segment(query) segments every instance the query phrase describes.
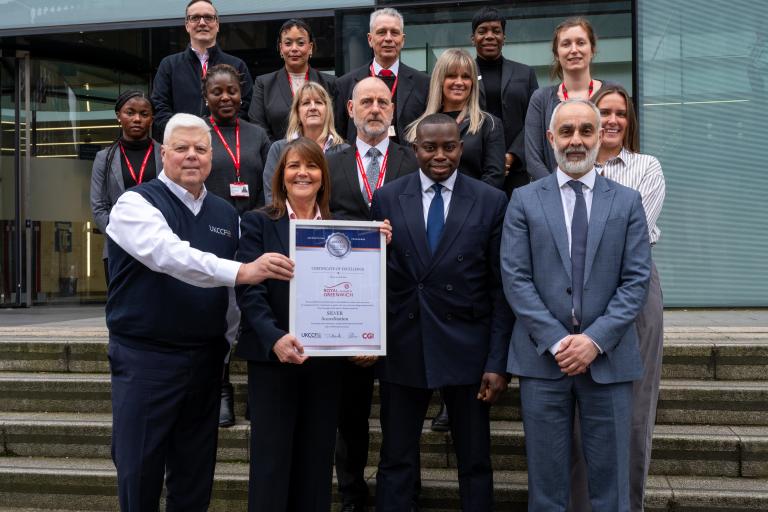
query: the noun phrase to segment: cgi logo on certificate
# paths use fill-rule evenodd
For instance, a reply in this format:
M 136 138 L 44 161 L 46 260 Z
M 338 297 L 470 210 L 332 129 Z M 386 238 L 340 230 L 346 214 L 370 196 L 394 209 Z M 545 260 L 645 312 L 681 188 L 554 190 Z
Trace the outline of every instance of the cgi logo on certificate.
M 337 258 L 342 258 L 348 255 L 352 248 L 352 243 L 348 236 L 343 233 L 335 232 L 327 237 L 325 247 L 328 253 Z

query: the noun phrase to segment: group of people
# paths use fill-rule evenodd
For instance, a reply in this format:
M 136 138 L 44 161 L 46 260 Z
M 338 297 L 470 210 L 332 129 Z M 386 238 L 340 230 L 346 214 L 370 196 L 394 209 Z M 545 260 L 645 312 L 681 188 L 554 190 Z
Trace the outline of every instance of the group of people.
M 418 511 L 420 486 L 419 442 L 432 393 L 438 389 L 443 405 L 432 428 L 452 431 L 463 511 L 493 510 L 493 475 L 490 452 L 490 409 L 515 375 L 519 378 L 528 465 L 529 511 L 642 511 L 658 391 L 662 350 L 662 294 L 650 251 L 661 235 L 656 223 L 664 200 L 664 180 L 659 161 L 638 151 L 638 126 L 631 97 L 621 85 L 593 78 L 590 70 L 598 42 L 586 18 L 570 18 L 556 27 L 552 42 L 554 86 L 539 89 L 533 68 L 502 57 L 506 20 L 496 9 L 484 7 L 473 17 L 471 38 L 477 57 L 457 48 L 442 52 L 430 77 L 399 61 L 405 37 L 403 15 L 389 7 L 372 12 L 368 39 L 374 59 L 338 79 L 309 66 L 315 43 L 309 24 L 293 18 L 281 26 L 277 46 L 285 67 L 252 80 L 245 63 L 215 46 L 220 21 L 211 0 L 191 0 L 184 16 L 190 47 L 161 61 L 150 97 L 140 91 L 124 91 L 114 105 L 121 135 L 94 160 L 90 199 L 96 224 L 107 236 L 104 257 L 109 290 L 106 308 L 112 381 L 113 449 L 121 510 L 156 510 L 165 482 L 167 510 L 206 511 L 211 497 L 219 427 L 235 424 L 229 369 L 230 353 L 248 361 L 248 418 L 250 422 L 249 511 L 330 511 L 333 466 L 345 512 L 368 510 L 369 498 L 365 474 L 374 378 L 379 380 L 382 444 L 376 480 L 376 511 Z M 297 277 L 288 254 L 291 219 L 377 220 L 387 243 L 387 356 L 307 357 L 301 342 L 289 329 L 289 281 Z

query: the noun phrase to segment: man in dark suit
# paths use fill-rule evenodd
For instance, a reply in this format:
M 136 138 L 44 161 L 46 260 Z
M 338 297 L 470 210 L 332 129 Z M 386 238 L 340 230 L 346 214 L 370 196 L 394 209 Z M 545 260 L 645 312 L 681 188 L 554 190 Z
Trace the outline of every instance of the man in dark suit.
M 388 247 L 387 277 L 388 323 L 387 356 L 378 362 L 381 397 L 382 448 L 377 477 L 377 512 L 409 511 L 419 470 L 419 440 L 432 392 L 439 389 L 451 416 L 451 430 L 457 456 L 462 510 L 477 512 L 490 511 L 493 506 L 493 488 L 490 455 L 489 407 L 506 387 L 505 362 L 512 319 L 500 287 L 499 248 L 506 198 L 503 192 L 457 171 L 462 145 L 455 120 L 443 114 L 433 114 L 420 121 L 414 146 L 420 170 L 383 187 L 375 193 L 371 211 L 374 219 L 389 219 L 393 229 L 393 241 Z
M 601 136 L 599 110 L 587 100 L 572 100 L 561 103 L 553 113 L 548 136 L 559 164 L 556 173 L 513 192 L 504 223 L 501 256 L 504 291 L 517 318 L 510 345 L 508 371 L 519 376 L 529 476 L 529 511 L 565 511 L 569 500 L 571 443 L 574 408 L 578 404 L 592 512 L 629 512 L 629 451 L 632 381 L 641 377 L 643 369 L 633 322 L 645 303 L 651 265 L 647 228 L 640 193 L 599 176 L 593 168 Z
M 375 56 L 371 62 L 340 77 L 336 83 L 335 109 L 334 113 L 337 132 L 351 142 L 355 139 L 356 127 L 350 121 L 346 108 L 347 102 L 351 99 L 353 90 L 356 83 L 367 77 L 378 76 L 388 85 L 395 108 L 391 128 L 389 134 L 395 142 L 404 143 L 406 127 L 425 111 L 429 86 L 429 76 L 400 62 L 400 54 L 405 38 L 403 16 L 394 8 L 384 8 L 372 12 L 370 19 L 370 31 L 368 35 L 368 42 Z
M 184 51 L 165 57 L 160 63 L 152 85 L 152 100 L 155 110 L 153 131 L 155 140 L 162 140 L 165 126 L 169 119 L 176 113 L 187 113 L 202 117 L 209 113 L 202 94 L 202 81 L 208 69 L 218 64 L 229 64 L 236 68 L 241 76 L 241 117 L 246 117 L 251 99 L 253 82 L 246 64 L 240 59 L 224 52 L 217 46 L 216 41 L 219 28 L 219 21 L 217 11 L 210 0 L 191 0 L 187 5 L 185 13 L 185 28 L 190 37 L 190 45 Z
M 370 220 L 370 203 L 373 192 L 382 185 L 417 170 L 418 164 L 411 150 L 390 141 L 387 135 L 393 113 L 390 91 L 382 81 L 374 77 L 367 77 L 356 84 L 348 107 L 349 115 L 357 129 L 352 145 L 340 152 L 327 155 L 328 167 L 332 169 L 330 209 L 334 219 Z M 341 400 L 335 463 L 344 512 L 365 511 L 368 490 L 364 475 L 369 445 L 369 424 L 374 376 L 372 365 L 374 358 L 353 358 L 352 362 L 343 366 Z
M 530 98 L 534 91 L 539 87 L 534 70 L 528 66 L 502 57 L 502 51 L 505 40 L 505 19 L 498 10 L 491 7 L 483 7 L 473 16 L 471 40 L 476 49 L 481 108 L 501 118 L 503 124 L 506 148 L 506 160 L 505 164 L 506 176 L 504 187 L 508 195 L 517 187 L 527 184 L 529 180 L 525 167 L 524 142 L 524 124 Z

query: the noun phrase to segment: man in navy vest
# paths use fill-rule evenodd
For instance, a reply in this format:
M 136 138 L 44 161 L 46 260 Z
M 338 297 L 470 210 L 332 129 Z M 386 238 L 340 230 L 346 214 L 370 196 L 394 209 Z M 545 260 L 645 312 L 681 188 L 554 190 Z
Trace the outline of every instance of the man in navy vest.
M 293 262 L 281 254 L 269 253 L 246 265 L 233 261 L 239 236 L 238 212 L 224 200 L 206 192 L 203 184 L 211 170 L 211 135 L 204 120 L 188 114 L 176 114 L 166 125 L 161 153 L 164 168 L 157 179 L 138 186 L 122 195 L 111 211 L 108 227 L 111 283 L 106 307 L 111 373 L 113 420 L 112 456 L 117 470 L 119 499 L 121 510 L 157 510 L 165 476 L 167 511 L 206 511 L 210 500 L 216 457 L 222 367 L 228 344 L 225 338 L 227 313 L 234 284 L 255 284 L 269 278 L 287 280 L 292 277 Z

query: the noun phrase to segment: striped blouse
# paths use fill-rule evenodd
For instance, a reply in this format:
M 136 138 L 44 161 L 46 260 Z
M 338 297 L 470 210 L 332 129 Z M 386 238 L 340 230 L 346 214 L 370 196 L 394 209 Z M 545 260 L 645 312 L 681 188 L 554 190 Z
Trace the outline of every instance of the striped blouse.
M 640 192 L 648 226 L 650 243 L 654 245 L 660 237 L 661 232 L 657 225 L 657 221 L 660 214 L 665 196 L 665 181 L 659 161 L 654 156 L 638 153 L 634 153 L 623 147 L 619 154 L 602 165 L 596 164 L 597 171 L 602 175 L 620 184 L 636 190 Z

